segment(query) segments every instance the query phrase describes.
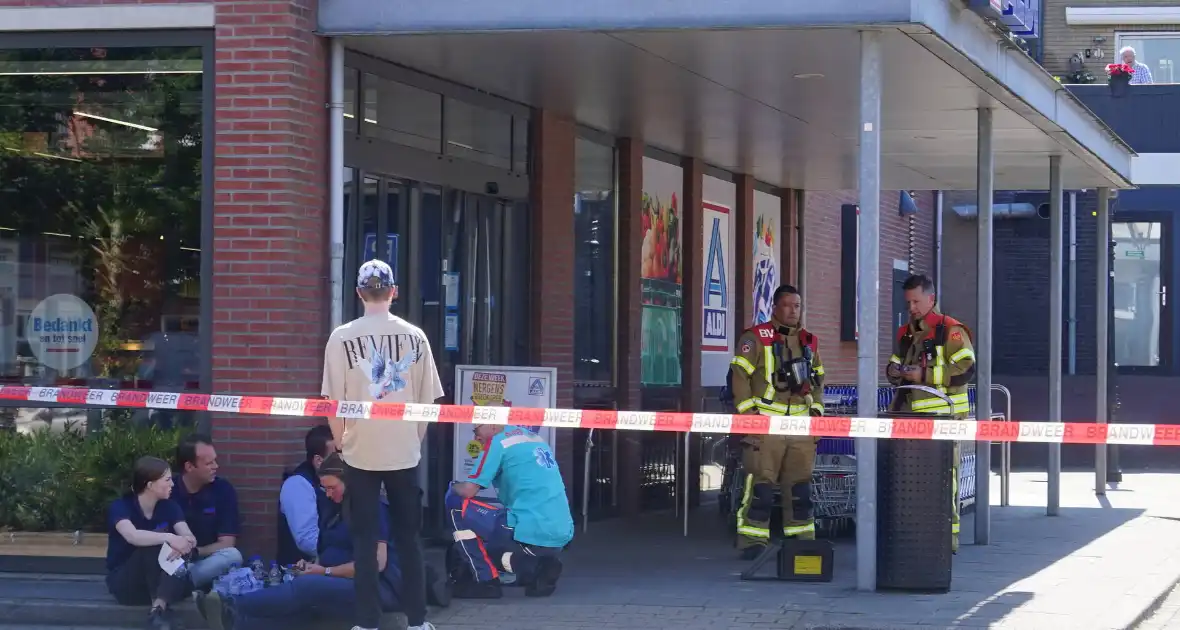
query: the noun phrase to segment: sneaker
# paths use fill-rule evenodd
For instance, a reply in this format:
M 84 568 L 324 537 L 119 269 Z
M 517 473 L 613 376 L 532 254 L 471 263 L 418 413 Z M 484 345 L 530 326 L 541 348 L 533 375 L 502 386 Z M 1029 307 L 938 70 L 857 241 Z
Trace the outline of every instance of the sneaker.
M 558 558 L 550 556 L 543 556 L 538 559 L 535 579 L 525 587 L 525 595 L 531 597 L 548 597 L 555 591 L 557 582 L 562 572 L 562 563 Z
M 234 630 L 234 621 L 231 610 L 219 593 L 214 591 L 200 596 L 197 602 L 198 611 L 209 625 L 211 630 Z
M 424 622 L 423 624 L 416 626 L 409 626 L 406 630 L 438 630 L 432 623 L 428 622 Z
M 146 627 L 150 630 L 175 630 L 175 626 L 172 622 L 172 617 L 169 610 L 156 607 L 150 611 L 148 621 Z

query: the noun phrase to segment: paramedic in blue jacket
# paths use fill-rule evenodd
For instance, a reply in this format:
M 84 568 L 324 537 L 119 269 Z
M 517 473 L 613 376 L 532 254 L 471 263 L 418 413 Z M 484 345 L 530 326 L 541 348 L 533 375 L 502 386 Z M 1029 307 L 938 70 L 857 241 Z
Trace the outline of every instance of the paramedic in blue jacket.
M 547 441 L 529 428 L 483 424 L 475 426 L 475 435 L 483 447 L 466 480 L 453 482 L 445 498 L 454 538 L 450 569 L 454 596 L 465 598 L 497 598 L 502 595 L 500 577 L 502 572 L 514 574 L 528 596 L 543 597 L 553 593 L 563 567 L 557 555 L 573 539 L 574 525 L 563 480 L 554 455 Z M 477 497 L 481 490 L 495 487 L 498 504 Z

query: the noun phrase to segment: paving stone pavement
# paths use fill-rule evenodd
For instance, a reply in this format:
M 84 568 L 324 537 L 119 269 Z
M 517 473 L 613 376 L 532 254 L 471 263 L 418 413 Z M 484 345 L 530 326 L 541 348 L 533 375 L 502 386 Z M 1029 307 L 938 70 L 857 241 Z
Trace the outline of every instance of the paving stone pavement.
M 1093 474 L 1066 473 L 1062 480 L 1060 516 L 1044 516 L 1045 473 L 1014 474 L 1011 507 L 992 509 L 992 546 L 965 545 L 955 559 L 952 591 L 941 595 L 862 593 L 855 590 L 855 548 L 847 541 L 837 546 L 835 580 L 825 584 L 738 581 L 743 565 L 722 533 L 720 518 L 706 507 L 693 516 L 689 538 L 682 537 L 679 520 L 651 515 L 638 522 L 592 523 L 588 533 L 580 534 L 566 557 L 566 570 L 557 594 L 544 600 L 525 598 L 520 589 L 508 589 L 502 601 L 457 602 L 431 617 L 441 630 L 587 630 L 644 628 L 678 630 L 746 629 L 811 630 L 872 630 L 956 628 L 1108 630 L 1162 630 L 1180 617 L 1180 602 L 1164 601 L 1147 620 L 1147 612 L 1176 586 L 1180 572 L 1180 475 L 1127 473 L 1125 482 L 1102 498 L 1093 496 Z M 964 541 L 971 540 L 971 515 L 966 516 Z M 998 495 L 998 479 L 991 485 Z
M 1180 585 L 1173 590 L 1152 615 L 1134 630 L 1180 630 Z
M 1141 621 L 1144 612 L 1180 579 L 1180 475 L 1154 474 L 1130 475 L 1104 498 L 1094 496 L 1092 473 L 1065 473 L 1062 479 L 1060 516 L 1045 517 L 1045 473 L 1022 473 L 1012 476 L 1012 506 L 992 509 L 992 546 L 964 546 L 955 560 L 952 592 L 942 595 L 863 593 L 855 591 L 855 548 L 846 543 L 837 546 L 836 579 L 830 584 L 753 583 L 736 580 L 742 565 L 733 560 L 733 549 L 719 540 L 717 524 L 695 519 L 687 544 L 674 523 L 598 524 L 571 549 L 560 591 L 549 601 L 528 600 L 514 593 L 500 601 L 485 603 L 460 602 L 432 618 L 444 630 L 565 630 L 597 628 L 742 629 L 750 628 L 880 630 L 896 628 L 987 628 L 1025 630 L 1066 627 L 1076 630 L 1124 630 Z M 964 537 L 971 540 L 971 516 L 966 517 Z M 992 482 L 998 496 L 998 478 Z

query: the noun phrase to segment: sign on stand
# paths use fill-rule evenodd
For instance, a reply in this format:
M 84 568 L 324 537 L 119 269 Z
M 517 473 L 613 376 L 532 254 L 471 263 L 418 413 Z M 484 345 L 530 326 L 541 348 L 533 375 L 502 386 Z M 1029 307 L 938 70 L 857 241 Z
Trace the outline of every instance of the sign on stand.
M 557 408 L 555 391 L 556 368 L 487 366 L 456 365 L 456 405 L 497 406 L 535 408 Z M 455 424 L 454 429 L 454 478 L 459 481 L 467 478 L 475 463 L 483 453 L 483 446 L 475 437 L 473 424 Z M 555 438 L 552 427 L 530 427 L 548 442 L 551 449 L 555 449 Z M 492 487 L 481 492 L 479 496 L 493 500 L 497 494 Z

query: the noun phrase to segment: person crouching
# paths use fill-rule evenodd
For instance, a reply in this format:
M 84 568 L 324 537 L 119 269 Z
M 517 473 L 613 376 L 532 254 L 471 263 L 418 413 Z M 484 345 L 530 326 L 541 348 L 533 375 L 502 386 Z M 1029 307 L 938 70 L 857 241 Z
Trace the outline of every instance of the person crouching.
M 482 424 L 475 427 L 475 435 L 483 447 L 466 480 L 452 482 L 445 498 L 445 505 L 452 524 L 454 541 L 448 564 L 454 598 L 497 598 L 501 596 L 501 572 L 513 573 L 528 596 L 543 597 L 553 593 L 563 567 L 558 555 L 573 538 L 574 525 L 563 480 L 554 455 L 546 440 L 528 428 Z M 478 498 L 479 491 L 492 487 L 496 489 L 500 506 Z

